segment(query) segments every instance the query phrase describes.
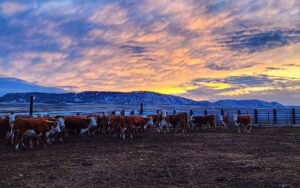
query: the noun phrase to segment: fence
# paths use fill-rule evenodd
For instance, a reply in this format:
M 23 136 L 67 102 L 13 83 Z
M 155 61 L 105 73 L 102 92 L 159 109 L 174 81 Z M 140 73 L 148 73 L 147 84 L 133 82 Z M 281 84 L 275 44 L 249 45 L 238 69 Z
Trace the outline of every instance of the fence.
M 162 111 L 167 112 L 170 114 L 174 114 L 182 112 L 186 112 L 191 115 L 205 115 L 209 114 L 211 115 L 215 115 L 217 124 L 220 124 L 220 115 L 228 115 L 233 122 L 233 114 L 246 114 L 251 116 L 253 120 L 253 125 L 293 125 L 300 124 L 300 109 L 294 108 L 270 109 L 272 108 L 235 108 L 231 107 L 225 108 L 211 108 L 195 107 L 188 109 L 188 106 L 185 107 L 179 107 L 171 109 L 171 107 L 165 110 L 163 109 L 153 110 L 155 109 L 127 110 L 113 111 L 114 114 L 120 115 L 124 115 L 141 114 L 141 110 L 143 111 L 143 115 L 147 116 L 146 115 L 158 113 Z
M 210 114 L 215 115 L 217 124 L 221 122 L 220 121 L 219 115 L 228 115 L 232 118 L 232 114 L 246 114 L 250 115 L 253 119 L 253 124 L 260 125 L 293 125 L 300 124 L 300 108 L 280 108 L 275 109 L 267 108 L 246 108 L 224 107 L 213 107 L 187 106 L 160 106 L 162 107 L 143 105 L 143 104 L 134 106 L 130 105 L 105 105 L 89 104 L 67 105 L 54 105 L 36 104 L 34 110 L 30 108 L 30 113 L 34 115 L 64 115 L 80 114 L 101 113 L 111 113 L 113 112 L 118 115 L 125 114 L 123 115 L 140 114 L 146 115 L 158 113 L 160 111 L 164 111 L 170 114 L 178 113 L 182 112 L 193 113 L 193 115 L 201 115 Z M 28 115 L 28 105 L 19 105 L 13 106 L 10 104 L 4 106 L 0 104 L 0 116 L 6 116 L 10 111 L 14 111 L 18 114 L 23 115 Z

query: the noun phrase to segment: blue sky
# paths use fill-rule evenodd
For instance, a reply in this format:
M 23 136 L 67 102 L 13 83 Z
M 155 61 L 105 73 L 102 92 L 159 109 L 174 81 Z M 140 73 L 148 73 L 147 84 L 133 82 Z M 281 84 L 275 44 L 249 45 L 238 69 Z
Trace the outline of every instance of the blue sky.
M 8 82 L 1 82 L 0 93 L 11 92 L 22 92 L 19 82 L 29 84 L 24 91 L 33 90 L 38 90 L 40 86 L 50 92 L 57 91 L 77 92 L 89 90 L 108 91 L 152 91 L 181 96 L 197 100 L 205 100 L 214 101 L 222 99 L 259 99 L 269 101 L 275 101 L 291 105 L 300 105 L 300 0 L 262 0 L 258 1 L 242 0 L 214 0 L 210 1 L 198 0 L 149 0 L 105 1 L 85 0 L 19 1 L 0 1 L 0 79 L 13 81 L 8 89 L 4 84 Z

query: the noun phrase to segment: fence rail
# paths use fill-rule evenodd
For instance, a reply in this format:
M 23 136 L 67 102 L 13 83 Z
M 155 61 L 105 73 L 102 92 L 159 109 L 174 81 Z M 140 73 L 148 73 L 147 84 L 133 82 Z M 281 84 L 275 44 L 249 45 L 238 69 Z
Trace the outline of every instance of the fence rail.
M 126 115 L 137 114 L 141 114 L 145 115 L 158 113 L 160 111 L 164 111 L 170 114 L 178 113 L 183 112 L 191 113 L 194 115 L 201 115 L 210 114 L 215 115 L 217 123 L 220 123 L 220 115 L 228 115 L 232 118 L 232 114 L 247 114 L 253 117 L 253 124 L 262 125 L 293 125 L 300 124 L 300 108 L 278 108 L 274 109 L 270 108 L 247 108 L 225 107 L 210 107 L 188 106 L 163 106 L 159 107 L 155 106 L 135 105 L 99 105 L 91 104 L 69 105 L 54 105 L 36 104 L 34 109 L 28 108 L 28 105 L 18 105 L 14 106 L 10 105 L 0 105 L 0 116 L 4 116 L 13 111 L 17 114 L 23 115 L 27 115 L 30 113 L 35 116 L 42 115 L 68 115 L 79 114 L 104 113 L 111 113 L 114 111 L 115 114 L 122 114 Z

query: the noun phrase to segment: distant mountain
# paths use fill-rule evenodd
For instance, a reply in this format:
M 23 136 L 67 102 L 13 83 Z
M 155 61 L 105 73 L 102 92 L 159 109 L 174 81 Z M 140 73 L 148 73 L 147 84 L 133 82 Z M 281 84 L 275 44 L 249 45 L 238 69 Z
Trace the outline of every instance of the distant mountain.
M 35 103 L 63 104 L 68 103 L 83 103 L 106 104 L 113 104 L 134 105 L 138 105 L 142 103 L 145 105 L 156 105 L 158 106 L 167 105 L 171 106 L 176 105 L 195 105 L 205 107 L 239 107 L 262 108 L 281 108 L 286 107 L 278 103 L 274 102 L 269 103 L 264 101 L 256 100 L 221 100 L 213 103 L 208 101 L 196 101 L 176 96 L 161 94 L 153 92 L 146 92 L 142 91 L 138 92 L 106 92 L 86 91 L 88 92 L 74 93 L 43 93 L 39 92 L 17 93 L 9 93 L 0 98 L 0 103 L 28 103 L 30 99 L 30 95 L 35 97 Z
M 37 84 L 28 82 L 20 79 L 8 77 L 0 76 L 0 83 L 1 87 L 0 92 L 0 96 L 2 96 L 7 93 L 16 92 L 44 92 L 59 93 L 66 92 L 62 89 L 61 89 L 53 87 L 46 87 L 38 85 Z
M 9 93 L 0 98 L 0 102 L 28 103 L 30 99 L 30 96 L 35 96 L 35 103 L 87 103 L 110 104 L 119 104 L 138 105 L 142 103 L 149 105 L 197 105 L 200 103 L 195 101 L 181 97 L 179 97 L 151 92 L 99 92 L 87 91 L 89 92 L 73 93 L 41 93 L 37 92 L 23 93 Z
M 269 102 L 258 100 L 220 100 L 214 103 L 215 104 L 224 107 L 232 107 L 232 106 L 237 107 L 241 107 L 258 108 L 284 108 L 285 106 L 279 103 L 275 102 Z

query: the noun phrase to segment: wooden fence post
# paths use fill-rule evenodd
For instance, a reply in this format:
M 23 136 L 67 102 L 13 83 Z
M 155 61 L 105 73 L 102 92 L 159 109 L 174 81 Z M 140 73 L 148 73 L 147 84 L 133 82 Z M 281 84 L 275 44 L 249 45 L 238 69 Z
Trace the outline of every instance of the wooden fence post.
M 121 113 L 122 116 L 125 116 L 125 110 L 122 110 Z
M 144 110 L 143 103 L 141 103 L 140 111 L 140 115 L 143 115 Z
M 189 115 L 192 116 L 193 114 L 193 110 L 190 110 L 190 111 Z
M 221 108 L 221 115 L 224 116 L 224 110 L 225 109 Z
M 296 113 L 295 108 L 292 108 L 292 124 L 296 124 Z
M 258 124 L 258 110 L 256 109 L 254 109 L 254 123 L 257 124 Z
M 273 124 L 277 124 L 277 113 L 276 109 L 273 109 Z
M 30 105 L 29 116 L 32 116 L 33 114 L 33 106 L 34 100 L 34 96 L 30 96 Z

